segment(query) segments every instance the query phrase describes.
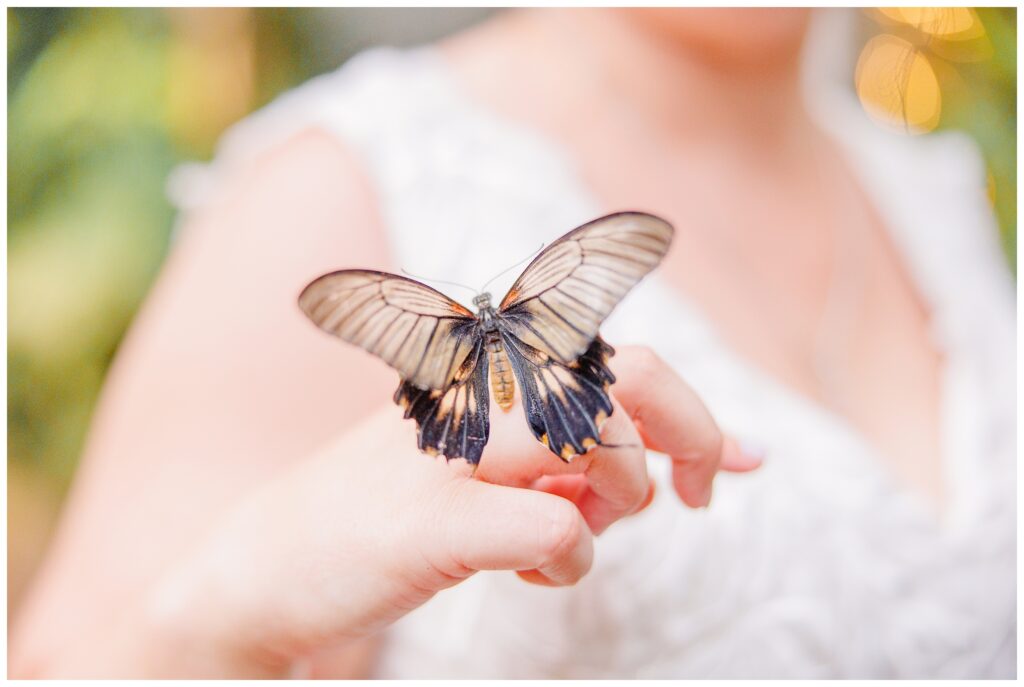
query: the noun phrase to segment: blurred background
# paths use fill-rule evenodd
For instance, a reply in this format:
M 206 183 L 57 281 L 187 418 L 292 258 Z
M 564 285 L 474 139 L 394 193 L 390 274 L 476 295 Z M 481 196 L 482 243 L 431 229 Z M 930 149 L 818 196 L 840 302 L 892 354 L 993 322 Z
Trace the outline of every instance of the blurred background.
M 166 175 L 178 162 L 208 159 L 222 130 L 286 89 L 338 65 L 357 51 L 378 44 L 409 45 L 429 41 L 479 21 L 494 9 L 67 9 L 8 9 L 8 606 L 10 619 L 45 549 L 74 471 L 103 378 L 120 340 L 166 255 L 174 214 L 165 194 Z M 1008 264 L 1016 270 L 1016 9 L 887 8 L 852 11 L 855 29 L 844 80 L 878 124 L 913 136 L 957 128 L 973 136 L 986 157 L 989 197 L 997 214 Z

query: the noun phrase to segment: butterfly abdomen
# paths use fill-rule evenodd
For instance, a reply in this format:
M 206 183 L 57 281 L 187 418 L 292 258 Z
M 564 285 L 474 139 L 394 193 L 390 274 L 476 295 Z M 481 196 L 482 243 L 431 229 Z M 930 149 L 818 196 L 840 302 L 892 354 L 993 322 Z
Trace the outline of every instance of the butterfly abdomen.
M 491 386 L 495 402 L 504 410 L 511 409 L 515 391 L 515 384 L 512 369 L 502 343 L 500 335 L 496 329 L 486 333 L 486 346 L 489 358 L 490 378 Z

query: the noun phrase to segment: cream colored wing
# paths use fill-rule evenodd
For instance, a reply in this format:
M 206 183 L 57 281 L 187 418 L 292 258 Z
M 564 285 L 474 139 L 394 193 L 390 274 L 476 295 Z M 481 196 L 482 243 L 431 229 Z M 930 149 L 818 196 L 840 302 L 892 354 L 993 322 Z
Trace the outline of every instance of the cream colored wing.
M 359 270 L 344 270 L 321 276 L 306 287 L 299 298 L 299 306 L 318 327 L 379 357 L 399 372 L 402 379 L 421 389 L 446 389 L 473 348 L 476 335 L 476 319 L 473 313 L 434 289 L 407 278 L 382 272 Z
M 571 365 L 585 352 L 598 333 L 599 326 L 631 288 L 657 266 L 669 249 L 674 231 L 669 222 L 648 213 L 623 212 L 602 217 L 573 230 L 550 245 L 531 262 L 500 303 L 499 316 L 502 325 L 522 341 L 546 353 L 563 364 Z

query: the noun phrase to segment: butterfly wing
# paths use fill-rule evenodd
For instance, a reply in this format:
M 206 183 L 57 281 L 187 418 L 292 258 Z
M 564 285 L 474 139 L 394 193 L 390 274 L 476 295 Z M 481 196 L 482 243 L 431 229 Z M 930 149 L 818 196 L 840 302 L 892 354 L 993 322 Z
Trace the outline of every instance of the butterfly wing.
M 308 285 L 299 298 L 299 306 L 320 328 L 381 358 L 398 371 L 402 379 L 393 399 L 405 409 L 405 417 L 415 419 L 418 429 L 418 447 L 428 453 L 445 455 L 447 459 L 464 458 L 474 464 L 478 463 L 489 434 L 487 383 L 488 361 L 475 316 L 462 306 L 433 289 L 407 278 L 380 272 L 357 270 L 345 270 L 321 276 Z
M 479 338 L 471 353 L 460 366 L 451 384 L 443 390 L 423 390 L 403 380 L 393 400 L 405 409 L 405 418 L 415 418 L 418 428 L 418 445 L 421 450 L 434 455 L 441 453 L 448 459 L 464 458 L 473 465 L 478 464 L 489 435 L 489 403 L 487 383 L 488 361 L 483 339 Z
M 603 423 L 613 411 L 607 388 L 616 380 L 607 366 L 607 360 L 615 351 L 599 337 L 594 338 L 585 351 L 577 360 L 567 365 L 545 352 L 522 341 L 506 329 L 502 334 L 503 345 L 521 390 L 524 409 L 529 426 L 535 437 L 567 463 L 574 455 L 579 455 L 602 443 L 600 432 Z
M 674 231 L 668 222 L 650 214 L 635 212 L 622 212 L 600 218 L 571 231 L 550 245 L 530 263 L 502 300 L 499 311 L 507 329 L 524 344 L 543 352 L 564 365 L 570 365 L 586 352 L 597 335 L 599 326 L 631 288 L 657 266 L 668 250 Z
M 324 275 L 310 283 L 299 297 L 299 306 L 313 322 L 322 329 L 379 357 L 396 370 L 404 381 L 419 389 L 442 390 L 449 387 L 476 345 L 476 319 L 473 313 L 434 289 L 407 278 L 380 272 L 360 270 L 344 270 Z

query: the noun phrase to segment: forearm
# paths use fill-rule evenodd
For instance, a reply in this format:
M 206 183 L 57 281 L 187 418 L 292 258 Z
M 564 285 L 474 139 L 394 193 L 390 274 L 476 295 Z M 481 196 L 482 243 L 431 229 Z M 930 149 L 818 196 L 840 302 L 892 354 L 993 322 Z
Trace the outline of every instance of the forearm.
M 284 678 L 318 654 L 375 634 L 440 591 L 481 570 L 524 570 L 527 581 L 571 586 L 588 571 L 593 557 L 592 533 L 583 512 L 593 517 L 594 498 L 577 503 L 553 494 L 470 479 L 455 466 L 426 458 L 417 452 L 412 428 L 401 420 L 401 409 L 387 407 L 247 494 L 225 514 L 196 547 L 170 564 L 142 593 L 126 596 L 120 615 L 106 625 L 46 648 L 45 661 L 16 663 L 15 674 L 41 676 Z M 704 456 L 690 445 L 701 423 L 672 421 L 665 408 L 686 408 L 684 403 L 667 403 L 645 409 L 645 439 L 689 466 L 708 463 L 707 483 L 718 466 L 749 471 L 758 464 L 722 449 L 723 441 L 706 441 L 713 449 Z M 551 456 L 521 428 L 495 440 L 488 458 L 493 465 L 511 465 L 532 451 L 540 462 L 536 470 L 520 464 L 521 473 L 506 475 L 508 482 L 522 484 L 551 465 Z M 595 473 L 603 486 L 597 495 L 621 496 L 623 516 L 641 506 L 647 488 L 645 480 Z M 608 489 L 606 483 L 633 485 L 627 494 Z M 684 419 L 710 421 L 692 407 Z M 665 378 L 650 364 L 647 379 Z M 627 405 L 615 417 L 636 417 Z M 719 436 L 712 422 L 708 433 Z
M 271 678 L 288 676 L 291 662 L 260 655 L 214 634 L 224 621 L 211 625 L 206 618 L 181 605 L 172 611 L 166 600 L 166 589 L 156 594 L 150 593 L 117 609 L 111 609 L 107 617 L 94 624 L 91 630 L 79 633 L 62 643 L 38 643 L 29 649 L 15 643 L 11 650 L 9 677 L 17 679 L 74 679 L 91 678 L 114 679 L 126 678 L 145 679 L 182 678 Z

